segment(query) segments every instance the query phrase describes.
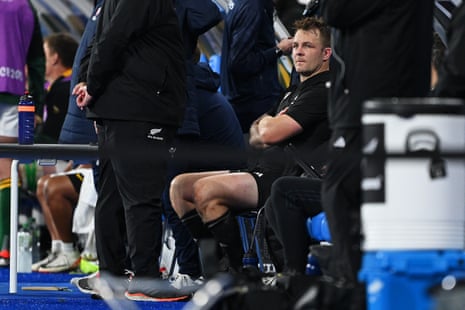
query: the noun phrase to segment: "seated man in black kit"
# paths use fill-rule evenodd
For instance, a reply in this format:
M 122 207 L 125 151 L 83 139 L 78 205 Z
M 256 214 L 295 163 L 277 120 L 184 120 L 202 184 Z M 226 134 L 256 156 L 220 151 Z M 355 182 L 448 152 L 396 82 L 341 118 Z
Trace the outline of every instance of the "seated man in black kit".
M 295 68 L 299 75 L 301 84 L 285 94 L 282 100 L 270 111 L 254 121 L 250 129 L 250 144 L 254 147 L 264 149 L 254 168 L 244 172 L 220 171 L 181 174 L 172 181 L 170 195 L 173 206 L 178 215 L 196 239 L 204 238 L 211 233 L 220 244 L 229 258 L 230 267 L 236 270 L 242 266 L 243 251 L 237 223 L 232 212 L 256 209 L 263 205 L 269 194 L 273 181 L 283 175 L 298 175 L 302 172 L 292 157 L 286 150 L 291 143 L 296 150 L 319 148 L 329 137 L 331 132 L 328 127 L 327 112 L 328 91 L 325 85 L 329 79 L 329 61 L 331 53 L 329 28 L 320 20 L 315 18 L 305 18 L 295 23 L 296 31 L 294 38 L 292 54 Z
M 283 274 L 292 275 L 303 275 L 305 272 L 311 239 L 307 230 L 307 219 L 313 217 L 322 212 L 321 199 L 320 193 L 322 180 L 317 178 L 297 177 L 290 177 L 286 176 L 278 179 L 273 183 L 270 196 L 265 205 L 265 214 L 268 222 L 283 248 L 284 264 Z

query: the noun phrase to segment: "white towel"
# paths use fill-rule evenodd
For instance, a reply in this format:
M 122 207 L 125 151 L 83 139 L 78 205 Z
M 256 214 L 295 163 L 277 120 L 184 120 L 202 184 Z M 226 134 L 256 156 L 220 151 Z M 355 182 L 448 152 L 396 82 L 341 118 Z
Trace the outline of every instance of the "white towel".
M 95 188 L 94 181 L 93 173 L 92 169 L 76 169 L 79 170 L 84 170 L 81 172 L 84 176 L 80 191 L 79 199 L 74 212 L 73 221 L 73 232 L 79 234 L 86 234 L 92 232 L 94 229 L 94 216 L 95 208 L 97 200 L 97 193 Z
M 57 173 L 52 175 L 67 175 L 80 173 L 83 175 L 83 179 L 80 190 L 78 202 L 75 209 L 73 217 L 73 224 L 72 231 L 77 234 L 86 234 L 92 232 L 94 229 L 94 216 L 95 208 L 97 200 L 97 193 L 94 185 L 94 181 L 93 172 L 92 168 L 78 168 L 65 172 Z

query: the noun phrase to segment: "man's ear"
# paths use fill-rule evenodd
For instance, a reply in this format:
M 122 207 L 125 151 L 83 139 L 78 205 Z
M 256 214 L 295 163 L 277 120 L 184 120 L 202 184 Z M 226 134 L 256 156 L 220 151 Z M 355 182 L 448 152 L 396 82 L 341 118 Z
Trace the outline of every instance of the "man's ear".
M 332 53 L 332 49 L 329 47 L 325 48 L 324 47 L 323 54 L 323 60 L 329 60 L 330 57 Z
M 51 63 L 54 65 L 58 64 L 60 61 L 60 59 L 58 53 L 54 52 L 56 53 L 54 53 L 50 56 L 51 58 Z

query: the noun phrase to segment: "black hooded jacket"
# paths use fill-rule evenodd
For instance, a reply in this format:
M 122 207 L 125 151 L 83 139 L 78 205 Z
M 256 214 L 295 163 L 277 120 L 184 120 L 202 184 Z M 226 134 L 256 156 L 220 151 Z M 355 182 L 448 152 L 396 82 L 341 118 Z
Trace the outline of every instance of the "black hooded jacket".
M 431 58 L 433 1 L 401 0 L 326 0 L 321 3 L 324 17 L 328 24 L 336 29 L 333 33 L 333 60 L 331 66 L 332 78 L 330 107 L 329 108 L 331 128 L 359 128 L 361 124 L 361 114 L 363 102 L 367 99 L 377 97 L 422 97 L 427 95 L 429 91 Z
M 171 0 L 159 0 L 155 1 L 147 0 L 106 0 L 104 4 L 89 62 L 87 74 L 87 89 L 93 100 L 88 110 L 87 117 L 97 119 L 113 119 L 139 121 L 147 121 L 170 126 L 179 126 L 182 121 L 186 96 L 185 85 L 186 72 L 183 52 L 184 48 L 182 41 L 177 19 Z

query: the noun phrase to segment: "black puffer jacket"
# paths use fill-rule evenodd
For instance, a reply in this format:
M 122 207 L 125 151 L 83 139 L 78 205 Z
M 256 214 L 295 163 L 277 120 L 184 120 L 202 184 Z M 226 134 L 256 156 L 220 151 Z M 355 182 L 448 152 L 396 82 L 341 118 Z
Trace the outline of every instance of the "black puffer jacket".
M 95 41 L 91 52 L 89 66 L 87 73 L 87 87 L 89 94 L 93 96 L 93 102 L 89 107 L 87 116 L 91 118 L 148 121 L 171 126 L 179 126 L 182 121 L 186 96 L 185 85 L 186 74 L 183 53 L 184 49 L 175 12 L 171 0 L 159 0 L 155 1 L 147 0 L 106 0 L 103 7 L 103 12 L 99 22 Z
M 330 109 L 330 120 L 332 128 L 359 128 L 361 124 L 361 108 L 364 101 L 370 98 L 379 97 L 422 97 L 427 95 L 429 91 L 431 58 L 433 1 L 401 0 L 324 0 L 322 10 L 325 20 L 338 31 L 332 37 L 336 44 L 333 49 L 333 56 L 340 61 L 331 64 L 332 79 Z

